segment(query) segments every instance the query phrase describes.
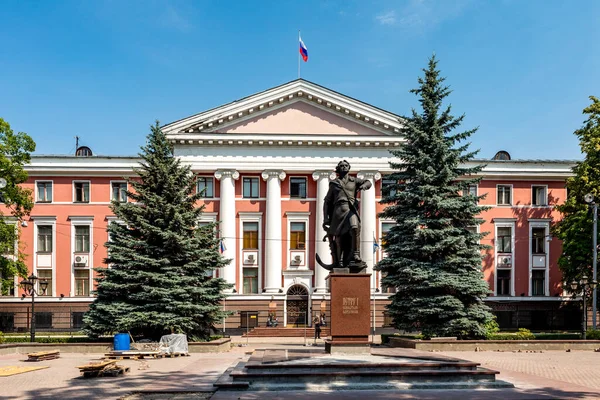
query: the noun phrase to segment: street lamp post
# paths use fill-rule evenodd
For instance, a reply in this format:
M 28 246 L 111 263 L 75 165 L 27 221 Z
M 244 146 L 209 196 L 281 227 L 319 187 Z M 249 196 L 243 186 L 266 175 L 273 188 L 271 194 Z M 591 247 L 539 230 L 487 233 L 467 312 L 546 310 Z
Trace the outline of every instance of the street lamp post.
M 588 278 L 585 274 L 580 281 L 572 281 L 571 288 L 575 291 L 580 285 L 582 289 L 583 312 L 582 319 L 582 339 L 586 341 L 587 323 L 587 310 L 586 297 L 587 287 L 592 288 L 590 289 L 595 290 L 597 286 L 597 282 L 595 279 L 588 283 Z
M 28 278 L 20 282 L 21 286 L 25 292 L 25 295 L 29 295 L 32 299 L 31 314 L 30 337 L 30 342 L 35 342 L 35 296 L 45 294 L 48 284 L 48 282 L 44 279 L 40 280 L 39 285 L 40 291 L 36 290 L 36 282 L 39 278 L 32 273 Z
M 593 207 L 593 263 L 592 267 L 593 275 L 592 277 L 593 281 L 597 281 L 597 221 L 598 207 L 592 194 L 589 193 L 584 196 L 584 200 Z M 595 286 L 592 292 L 592 323 L 593 329 L 596 329 L 597 299 L 597 291 Z

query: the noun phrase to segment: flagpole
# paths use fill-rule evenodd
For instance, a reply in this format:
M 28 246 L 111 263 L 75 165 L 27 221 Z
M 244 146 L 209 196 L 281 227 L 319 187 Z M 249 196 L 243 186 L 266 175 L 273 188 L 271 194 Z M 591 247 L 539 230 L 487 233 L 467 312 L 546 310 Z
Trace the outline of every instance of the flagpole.
M 300 52 L 298 49 L 298 79 L 300 79 L 300 64 L 301 66 L 300 57 Z M 298 46 L 299 48 L 299 44 L 301 39 L 300 33 L 300 30 L 298 30 Z

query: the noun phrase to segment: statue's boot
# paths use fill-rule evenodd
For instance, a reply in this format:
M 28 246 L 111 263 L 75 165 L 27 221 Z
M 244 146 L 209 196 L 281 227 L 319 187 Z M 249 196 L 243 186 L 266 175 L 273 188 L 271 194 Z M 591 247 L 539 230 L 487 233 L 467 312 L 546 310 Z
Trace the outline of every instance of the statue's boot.
M 352 261 L 360 263 L 362 260 L 360 256 L 360 230 L 357 228 L 353 228 L 352 231 Z

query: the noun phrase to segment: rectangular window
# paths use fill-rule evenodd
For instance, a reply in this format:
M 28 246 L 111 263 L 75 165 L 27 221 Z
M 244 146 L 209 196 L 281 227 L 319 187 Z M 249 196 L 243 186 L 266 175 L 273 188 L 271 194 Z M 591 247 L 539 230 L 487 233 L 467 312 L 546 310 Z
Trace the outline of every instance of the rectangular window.
M 127 193 L 126 195 L 127 187 L 127 183 L 123 182 L 112 182 L 111 185 L 111 200 L 116 202 L 123 203 L 127 202 Z
M 501 269 L 497 269 L 497 295 L 504 295 L 509 296 L 510 294 L 511 270 Z
M 391 223 L 386 222 L 382 223 L 381 242 L 382 247 L 384 245 L 386 236 L 391 229 L 395 224 L 396 223 Z
M 89 269 L 75 269 L 75 296 L 89 296 Z
M 532 290 L 532 296 L 545 296 L 545 270 L 532 270 L 532 280 L 531 284 Z
M 244 177 L 243 180 L 243 197 L 246 198 L 258 198 L 259 196 L 259 178 Z
M 307 198 L 307 182 L 306 178 L 298 177 L 290 177 L 290 198 Z
M 469 195 L 470 196 L 477 197 L 478 194 L 477 193 L 478 190 L 477 185 L 469 185 L 463 189 L 463 196 Z
M 83 317 L 85 313 L 83 312 L 72 312 L 72 328 L 79 329 L 83 327 Z
M 512 227 L 497 227 L 497 253 L 512 253 Z
M 0 312 L 0 331 L 5 332 L 10 332 L 14 331 L 14 325 L 15 313 L 11 312 Z
M 14 256 L 18 246 L 16 224 L 11 222 L 4 222 L 8 225 L 13 225 L 14 229 L 8 230 L 5 232 L 6 236 L 0 245 L 1 254 L 9 256 Z
M 75 196 L 75 202 L 87 203 L 90 201 L 89 196 L 90 190 L 90 186 L 89 182 L 75 182 L 74 184 Z
M 36 329 L 48 329 L 52 328 L 53 321 L 52 320 L 53 314 L 50 312 L 36 312 L 35 315 L 35 325 Z
M 90 226 L 75 226 L 75 252 L 90 252 Z
M 532 233 L 531 246 L 532 254 L 545 254 L 545 228 L 541 227 L 532 227 Z
M 14 276 L 10 276 L 5 280 L 4 280 L 2 275 L 0 275 L 0 296 L 7 296 L 14 297 L 15 293 L 15 289 Z M 2 331 L 1 328 L 0 331 Z
M 243 222 L 243 249 L 258 249 L 258 222 Z
M 52 182 L 37 182 L 37 202 L 52 202 Z
M 512 187 L 508 185 L 498 185 L 497 188 L 497 205 L 511 205 L 511 191 Z
M 258 294 L 258 268 L 243 268 L 243 294 Z
M 384 196 L 395 197 L 396 193 L 396 191 L 394 187 L 393 186 L 397 184 L 397 181 L 392 179 L 387 178 L 383 178 L 382 181 L 381 191 L 381 195 Z
M 547 205 L 548 204 L 547 199 L 547 190 L 546 186 L 532 186 L 532 205 L 543 206 Z
M 52 226 L 38 226 L 38 241 L 37 246 L 38 244 L 37 251 L 39 253 L 50 253 L 53 251 L 52 248 Z
M 291 222 L 290 231 L 290 249 L 296 249 L 301 250 L 305 249 L 306 226 L 305 222 Z
M 389 294 L 396 293 L 396 287 L 385 285 L 382 282 L 382 293 L 387 293 Z M 382 279 L 387 276 L 387 273 L 382 273 Z
M 212 177 L 198 177 L 197 180 L 197 193 L 199 193 L 200 194 L 202 198 L 213 198 L 214 196 L 213 179 Z
M 35 289 L 38 290 L 39 295 L 44 296 L 52 296 L 52 270 L 50 269 L 39 269 L 37 270 L 38 282 L 38 288 Z M 42 280 L 45 279 L 47 283 L 47 287 L 45 292 L 46 293 L 42 294 L 41 289 L 39 284 L 41 280 Z

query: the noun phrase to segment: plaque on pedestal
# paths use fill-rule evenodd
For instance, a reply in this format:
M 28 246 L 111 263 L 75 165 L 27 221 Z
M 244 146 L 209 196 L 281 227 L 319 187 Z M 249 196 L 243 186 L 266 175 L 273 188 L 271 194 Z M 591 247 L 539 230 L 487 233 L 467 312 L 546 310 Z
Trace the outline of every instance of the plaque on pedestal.
M 330 325 L 331 329 L 331 339 L 326 341 L 326 352 L 331 353 L 369 353 L 370 313 L 370 280 L 371 274 L 353 274 L 331 273 L 326 279 L 331 293 Z

